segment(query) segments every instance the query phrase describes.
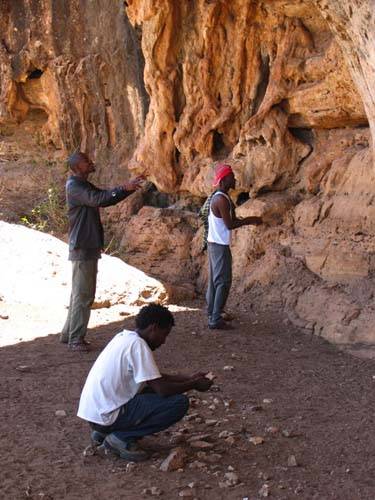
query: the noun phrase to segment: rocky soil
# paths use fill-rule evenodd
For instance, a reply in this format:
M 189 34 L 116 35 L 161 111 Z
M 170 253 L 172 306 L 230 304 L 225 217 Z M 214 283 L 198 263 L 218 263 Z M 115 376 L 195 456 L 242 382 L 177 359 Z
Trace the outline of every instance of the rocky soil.
M 155 187 L 107 211 L 107 236 L 121 257 L 162 281 L 177 301 L 192 297 L 205 288 L 205 257 L 201 252 L 196 212 L 211 189 L 214 167 L 218 161 L 229 161 L 236 172 L 237 188 L 232 194 L 241 215 L 262 215 L 267 223 L 257 230 L 245 229 L 236 232 L 233 243 L 235 288 L 241 293 L 257 293 L 258 301 L 279 294 L 278 302 L 294 323 L 337 343 L 373 343 L 374 205 L 374 164 L 372 142 L 374 135 L 374 47 L 375 25 L 372 1 L 269 0 L 204 1 L 188 2 L 131 0 L 124 4 L 107 0 L 86 2 L 68 1 L 63 4 L 5 0 L 1 3 L 0 84 L 0 210 L 3 219 L 14 222 L 31 211 L 54 185 L 63 198 L 64 157 L 75 148 L 86 150 L 99 165 L 94 182 L 109 188 L 134 173 L 142 173 Z M 290 280 L 275 269 L 288 269 Z
M 260 311 L 241 298 L 241 308 L 232 303 L 232 310 L 237 313 L 234 331 L 217 334 L 207 330 L 201 302 L 191 303 L 189 308 L 175 312 L 176 326 L 167 343 L 156 355 L 160 366 L 170 372 L 206 369 L 216 375 L 215 384 L 209 393 L 190 393 L 191 406 L 188 416 L 168 432 L 144 439 L 142 445 L 150 451 L 152 458 L 143 464 L 128 463 L 90 447 L 88 426 L 75 416 L 80 392 L 89 369 L 101 349 L 123 327 L 132 328 L 132 318 L 91 330 L 89 336 L 96 350 L 86 355 L 69 353 L 55 335 L 3 347 L 0 353 L 0 397 L 2 449 L 0 460 L 2 475 L 0 490 L 2 498 L 63 499 L 123 498 L 142 499 L 147 498 L 246 499 L 273 498 L 282 500 L 299 499 L 373 500 L 375 493 L 373 462 L 375 443 L 372 427 L 373 421 L 375 367 L 373 362 L 352 357 L 317 337 L 303 334 L 270 309 Z

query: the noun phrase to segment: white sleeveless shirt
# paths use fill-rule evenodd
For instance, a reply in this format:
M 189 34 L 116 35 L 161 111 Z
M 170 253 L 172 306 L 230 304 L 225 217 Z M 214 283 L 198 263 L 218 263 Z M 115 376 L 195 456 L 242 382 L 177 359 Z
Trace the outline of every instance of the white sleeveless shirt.
M 214 243 L 222 245 L 230 245 L 231 237 L 231 231 L 226 226 L 222 218 L 218 217 L 214 215 L 210 206 L 208 221 L 208 234 L 207 241 L 210 243 Z M 211 204 L 215 196 L 220 195 L 226 197 L 230 206 L 231 211 L 231 204 L 229 196 L 222 192 L 216 192 L 211 199 Z

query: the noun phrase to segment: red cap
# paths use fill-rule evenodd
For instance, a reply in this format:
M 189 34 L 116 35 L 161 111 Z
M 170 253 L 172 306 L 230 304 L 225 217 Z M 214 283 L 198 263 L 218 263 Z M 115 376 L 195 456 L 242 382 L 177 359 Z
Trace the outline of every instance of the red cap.
M 218 164 L 216 168 L 215 176 L 213 186 L 215 186 L 219 185 L 220 181 L 230 174 L 234 174 L 231 166 L 224 164 Z

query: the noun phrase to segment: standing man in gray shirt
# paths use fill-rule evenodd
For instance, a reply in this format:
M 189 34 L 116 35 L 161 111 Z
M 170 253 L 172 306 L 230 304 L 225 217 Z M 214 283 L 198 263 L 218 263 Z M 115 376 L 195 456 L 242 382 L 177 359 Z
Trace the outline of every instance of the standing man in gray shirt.
M 69 259 L 72 263 L 72 288 L 68 315 L 60 337 L 61 343 L 67 343 L 71 350 L 85 352 L 89 350 L 88 343 L 85 339 L 92 305 L 95 297 L 98 260 L 104 246 L 104 234 L 99 211 L 99 207 L 105 207 L 117 204 L 133 192 L 141 187 L 142 177 L 138 177 L 127 182 L 122 186 L 107 190 L 103 190 L 96 187 L 88 181 L 89 175 L 95 171 L 95 166 L 85 153 L 77 152 L 69 157 L 68 162 L 72 174 L 68 179 L 66 185 L 66 197 L 68 209 L 69 227 Z

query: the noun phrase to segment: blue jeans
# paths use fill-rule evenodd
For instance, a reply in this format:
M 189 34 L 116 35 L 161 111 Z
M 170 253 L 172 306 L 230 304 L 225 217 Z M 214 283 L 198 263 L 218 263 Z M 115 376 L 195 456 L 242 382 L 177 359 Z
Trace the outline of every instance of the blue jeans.
M 188 411 L 189 403 L 188 397 L 182 394 L 165 397 L 160 396 L 154 393 L 140 393 L 123 406 L 121 407 L 120 412 L 115 422 L 109 426 L 103 426 L 96 424 L 91 424 L 92 428 L 101 432 L 107 433 L 112 433 L 118 438 L 125 442 L 132 442 L 145 436 L 165 430 L 183 418 Z

